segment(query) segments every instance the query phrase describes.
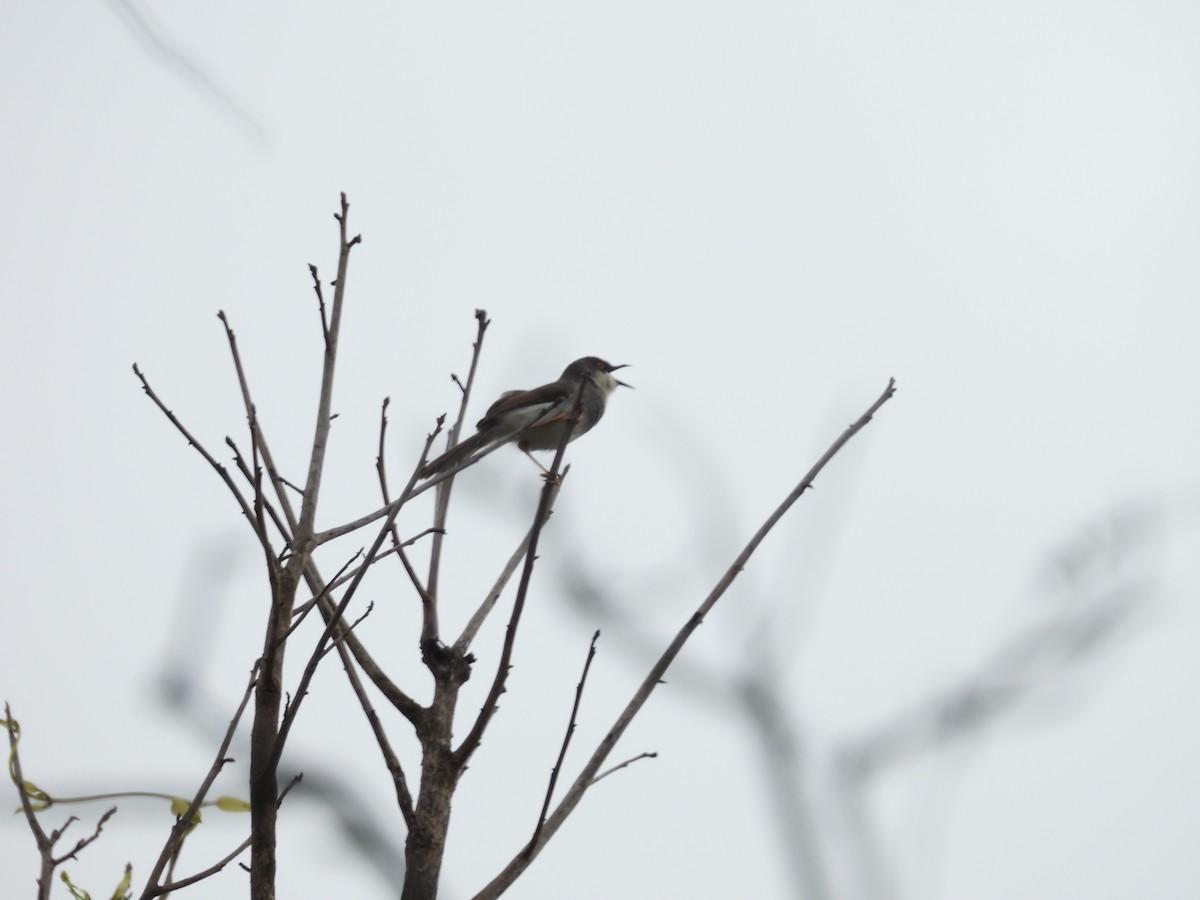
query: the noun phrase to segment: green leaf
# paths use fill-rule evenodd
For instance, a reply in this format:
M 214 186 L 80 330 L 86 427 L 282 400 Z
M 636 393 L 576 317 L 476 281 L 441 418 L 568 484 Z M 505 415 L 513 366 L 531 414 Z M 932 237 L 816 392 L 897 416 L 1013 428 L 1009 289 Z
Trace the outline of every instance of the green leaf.
M 92 900 L 89 893 L 73 884 L 69 878 L 68 874 L 65 869 L 61 874 L 60 878 L 67 886 L 72 896 L 76 900 Z
M 131 896 L 129 889 L 131 885 L 132 873 L 132 865 L 127 863 L 125 869 L 124 877 L 113 893 L 111 900 L 128 900 Z

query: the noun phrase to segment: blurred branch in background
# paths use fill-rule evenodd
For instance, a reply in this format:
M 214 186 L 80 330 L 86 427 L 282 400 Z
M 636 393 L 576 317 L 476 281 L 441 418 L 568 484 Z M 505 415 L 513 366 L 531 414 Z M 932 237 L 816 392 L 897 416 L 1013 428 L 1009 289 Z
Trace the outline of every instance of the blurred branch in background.
M 1134 501 L 1096 518 L 1054 551 L 1037 580 L 1033 620 L 997 641 L 994 650 L 973 670 L 904 711 L 848 740 L 822 733 L 798 714 L 798 698 L 789 695 L 787 672 L 794 664 L 806 619 L 818 597 L 767 596 L 734 605 L 748 625 L 743 644 L 732 643 L 723 658 L 686 656 L 671 667 L 672 686 L 710 711 L 723 705 L 730 718 L 740 720 L 757 748 L 758 766 L 795 897 L 805 900 L 891 900 L 905 895 L 895 876 L 895 851 L 883 834 L 874 794 L 883 774 L 931 757 L 955 742 L 978 741 L 995 734 L 994 724 L 1020 710 L 1036 710 L 1052 689 L 1077 684 L 1078 677 L 1132 636 L 1134 621 L 1159 594 L 1160 552 L 1168 534 L 1157 505 Z M 621 595 L 591 562 L 585 545 L 577 542 L 560 555 L 555 577 L 587 628 L 600 626 L 634 671 L 643 666 L 658 641 L 644 615 L 634 614 L 627 598 L 663 595 L 663 570 L 680 571 L 679 558 L 622 578 Z M 684 520 L 695 524 L 697 534 L 686 536 L 679 557 L 722 540 L 713 536 L 733 521 L 731 493 L 721 489 L 717 466 L 704 467 L 702 454 L 690 453 L 686 465 L 707 470 L 676 473 L 681 481 L 705 485 L 705 491 L 681 489 L 681 497 L 696 508 Z M 813 579 L 822 584 L 840 527 L 807 536 L 807 543 L 820 543 L 795 555 L 813 560 Z
M 209 68 L 167 35 L 161 24 L 132 0 L 109 0 L 109 4 L 129 31 L 148 53 L 192 88 L 225 119 L 230 122 L 255 144 L 265 147 L 268 143 L 267 132 L 256 116 L 250 112 L 244 102 L 238 99 L 232 90 L 221 85 L 219 76 L 211 73 Z

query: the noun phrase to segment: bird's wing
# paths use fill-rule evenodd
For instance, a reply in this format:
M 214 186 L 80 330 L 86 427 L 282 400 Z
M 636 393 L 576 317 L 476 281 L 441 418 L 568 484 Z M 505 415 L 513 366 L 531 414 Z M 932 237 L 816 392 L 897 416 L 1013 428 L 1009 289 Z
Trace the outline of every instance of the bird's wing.
M 570 387 L 559 382 L 553 382 L 527 391 L 521 390 L 504 392 L 489 408 L 477 426 L 480 430 L 491 426 L 519 411 L 527 412 L 528 416 L 521 416 L 521 427 L 539 420 L 541 416 L 549 412 L 569 394 Z

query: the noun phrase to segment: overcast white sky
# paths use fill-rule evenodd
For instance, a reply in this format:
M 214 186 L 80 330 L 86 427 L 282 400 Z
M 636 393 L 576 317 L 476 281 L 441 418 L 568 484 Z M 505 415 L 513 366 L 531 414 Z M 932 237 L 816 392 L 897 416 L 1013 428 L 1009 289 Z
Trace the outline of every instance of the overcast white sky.
M 378 404 L 390 394 L 393 481 L 413 462 L 433 418 L 456 402 L 448 372 L 466 372 L 477 306 L 490 313 L 477 409 L 502 390 L 546 381 L 585 353 L 632 365 L 601 427 L 575 446 L 508 696 L 462 787 L 446 870 L 446 897 L 470 897 L 529 836 L 592 628 L 606 628 L 577 741 L 594 742 L 633 688 L 640 658 L 630 635 L 663 646 L 756 526 L 838 433 L 896 376 L 900 392 L 768 542 L 616 753 L 661 752 L 599 786 L 511 894 L 515 898 L 797 897 L 756 738 L 720 686 L 771 665 L 822 842 L 837 831 L 830 763 L 841 749 L 977 673 L 1015 634 L 1122 589 L 1138 611 L 1127 628 L 975 738 L 897 765 L 867 795 L 892 898 L 1194 898 L 1200 891 L 1200 729 L 1197 722 L 1200 253 L 1200 7 L 1184 2 L 848 3 L 137 3 L 195 70 L 171 66 L 115 3 L 9 5 L 0 34 L 0 236 L 8 314 L 0 491 L 4 629 L 0 690 L 23 723 L 26 774 L 53 793 L 131 788 L 190 793 L 216 747 L 210 734 L 163 708 L 156 684 L 168 661 L 195 674 L 214 717 L 228 717 L 255 654 L 264 593 L 252 538 L 217 481 L 140 392 L 129 366 L 136 359 L 169 405 L 216 451 L 245 427 L 216 310 L 232 317 L 271 444 L 298 481 L 315 407 L 320 335 L 306 264 L 334 275 L 336 195 L 348 192 L 355 233 L 332 464 L 320 519 L 330 526 L 373 508 Z M 443 619 L 463 622 L 525 526 L 539 483 L 516 452 L 499 454 L 462 477 Z M 335 665 L 329 665 L 293 738 L 296 764 L 341 779 L 398 850 L 404 835 L 374 748 Z M 281 897 L 392 897 L 392 890 L 346 845 L 322 806 L 300 798 L 282 813 Z M 67 871 L 101 897 L 132 859 L 137 884 L 169 819 L 153 802 L 124 801 L 106 836 Z M 407 595 L 390 567 L 372 588 L 380 612 L 362 626 L 422 698 Z M 0 818 L 0 865 L 10 891 L 32 891 L 36 854 L 20 817 Z M 590 571 L 633 622 L 622 627 L 567 596 L 563 568 Z M 240 841 L 246 820 L 212 815 L 183 871 Z M 1069 599 L 1046 570 L 1067 546 L 1103 571 Z M 188 897 L 238 896 L 245 876 L 234 868 Z M 232 768 L 221 790 L 243 794 L 244 767 Z M 495 660 L 496 628 L 477 649 L 483 667 Z M 83 808 L 81 835 L 104 807 Z

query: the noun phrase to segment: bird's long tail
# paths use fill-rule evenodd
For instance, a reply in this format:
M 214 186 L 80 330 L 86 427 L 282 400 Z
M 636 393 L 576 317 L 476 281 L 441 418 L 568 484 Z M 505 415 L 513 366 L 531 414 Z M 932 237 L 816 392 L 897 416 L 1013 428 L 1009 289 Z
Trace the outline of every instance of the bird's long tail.
M 426 479 L 449 470 L 484 448 L 488 444 L 494 442 L 494 435 L 477 432 L 450 449 L 435 459 L 426 463 L 420 472 L 420 478 Z

